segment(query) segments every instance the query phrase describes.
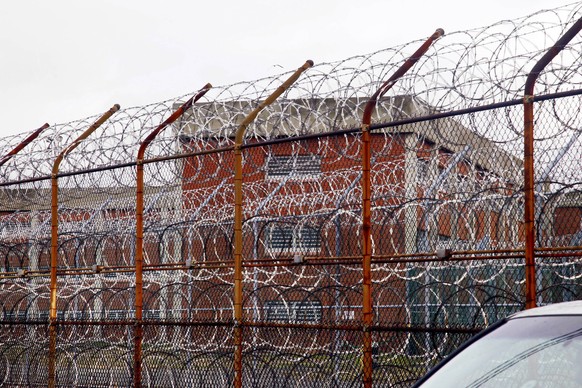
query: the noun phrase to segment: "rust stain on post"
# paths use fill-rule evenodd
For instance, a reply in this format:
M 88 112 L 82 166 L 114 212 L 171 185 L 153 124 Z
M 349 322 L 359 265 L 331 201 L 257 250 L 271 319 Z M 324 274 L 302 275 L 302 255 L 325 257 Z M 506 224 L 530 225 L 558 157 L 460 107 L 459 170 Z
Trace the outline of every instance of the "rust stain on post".
M 524 89 L 524 184 L 525 206 L 524 213 L 525 245 L 526 309 L 536 307 L 536 274 L 535 251 L 535 210 L 534 175 L 535 171 L 534 166 L 534 87 L 538 76 L 557 54 L 568 44 L 571 39 L 579 33 L 582 28 L 582 17 L 546 52 L 534 66 L 528 75 Z
M 362 257 L 363 283 L 363 349 L 362 362 L 364 387 L 368 388 L 372 386 L 373 365 L 372 360 L 372 336 L 369 329 L 373 322 L 372 298 L 371 293 L 371 259 L 372 255 L 371 240 L 371 177 L 370 173 L 371 167 L 370 127 L 372 115 L 378 100 L 425 54 L 434 41 L 444 35 L 443 29 L 437 29 L 417 50 L 412 56 L 408 58 L 400 68 L 374 93 L 365 106 L 362 122 L 361 132 L 362 144 Z
M 234 175 L 235 206 L 234 229 L 234 316 L 235 323 L 234 332 L 234 346 L 235 350 L 234 359 L 234 386 L 238 388 L 242 387 L 242 329 L 241 325 L 242 319 L 242 215 L 242 204 L 243 200 L 242 189 L 242 148 L 245 131 L 247 127 L 257 116 L 261 110 L 272 103 L 286 90 L 295 82 L 304 71 L 313 66 L 313 61 L 309 60 L 298 69 L 280 86 L 243 120 L 236 133 L 234 151 L 235 177 Z
M 49 365 L 48 386 L 52 388 L 56 386 L 56 328 L 57 306 L 57 275 L 58 253 L 58 176 L 60 164 L 64 158 L 71 152 L 84 140 L 116 112 L 120 109 L 120 105 L 116 104 L 107 111 L 74 141 L 59 154 L 53 163 L 51 178 L 51 249 L 50 294 L 49 323 Z
M 147 148 L 157 135 L 183 115 L 196 102 L 206 94 L 212 86 L 209 82 L 186 102 L 180 106 L 177 110 L 146 137 L 142 142 L 138 151 L 136 167 L 136 238 L 135 271 L 136 284 L 135 291 L 135 312 L 134 339 L 134 372 L 133 381 L 136 388 L 141 387 L 141 375 L 143 332 L 143 327 L 142 323 L 143 315 L 143 235 L 144 228 L 143 223 L 144 199 L 144 170 L 143 165 L 145 152 Z

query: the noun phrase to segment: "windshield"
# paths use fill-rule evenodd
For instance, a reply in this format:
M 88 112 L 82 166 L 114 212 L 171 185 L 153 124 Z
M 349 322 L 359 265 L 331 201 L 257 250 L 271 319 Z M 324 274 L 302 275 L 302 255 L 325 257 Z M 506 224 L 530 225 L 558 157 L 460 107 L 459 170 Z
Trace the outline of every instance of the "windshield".
M 582 387 L 582 316 L 541 316 L 517 318 L 509 321 L 469 346 L 434 373 L 421 387 L 515 387 L 524 388 L 547 387 Z

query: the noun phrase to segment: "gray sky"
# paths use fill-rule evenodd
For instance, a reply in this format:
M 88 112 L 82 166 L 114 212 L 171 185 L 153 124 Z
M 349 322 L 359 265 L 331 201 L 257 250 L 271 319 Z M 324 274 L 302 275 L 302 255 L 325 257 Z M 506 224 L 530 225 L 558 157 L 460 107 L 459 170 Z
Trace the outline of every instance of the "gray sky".
M 63 123 L 105 111 L 115 102 L 124 108 L 161 101 L 195 91 L 207 82 L 219 86 L 268 76 L 297 68 L 308 58 L 320 63 L 339 60 L 428 37 L 438 26 L 449 32 L 485 26 L 501 20 L 517 18 L 537 11 L 572 3 L 572 0 L 498 0 L 478 1 L 456 0 L 427 1 L 351 0 L 298 0 L 285 2 L 270 0 L 223 0 L 201 1 L 105 0 L 97 1 L 61 0 L 41 1 L 22 0 L 2 2 L 0 13 L 0 45 L 3 54 L 0 63 L 0 137 L 31 131 L 45 123 Z

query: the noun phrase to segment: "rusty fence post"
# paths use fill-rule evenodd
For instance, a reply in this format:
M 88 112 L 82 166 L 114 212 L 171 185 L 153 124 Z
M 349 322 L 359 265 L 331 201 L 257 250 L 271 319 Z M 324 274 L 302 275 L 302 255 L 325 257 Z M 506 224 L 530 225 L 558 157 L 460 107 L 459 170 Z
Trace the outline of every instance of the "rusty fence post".
M 143 327 L 142 323 L 143 315 L 143 237 L 144 228 L 143 223 L 144 199 L 144 157 L 146 149 L 149 145 L 159 133 L 178 119 L 196 102 L 206 94 L 212 86 L 209 82 L 193 96 L 189 99 L 176 110 L 141 142 L 137 155 L 136 170 L 136 242 L 135 265 L 135 314 L 134 337 L 134 354 L 133 377 L 134 388 L 141 387 L 142 348 L 143 332 Z
M 526 309 L 536 307 L 536 274 L 535 251 L 535 210 L 534 175 L 535 171 L 534 166 L 534 89 L 537 78 L 542 71 L 563 48 L 579 33 L 582 28 L 582 17 L 546 52 L 534 66 L 528 75 L 525 85 L 523 102 L 524 106 L 524 187 L 525 205 L 524 212 L 525 246 L 525 261 Z
M 234 380 L 233 384 L 235 388 L 242 388 L 242 329 L 241 325 L 242 321 L 242 225 L 243 221 L 242 208 L 243 197 L 242 190 L 242 147 L 246 129 L 263 109 L 272 103 L 295 82 L 304 71 L 313 66 L 313 61 L 309 60 L 298 69 L 280 86 L 246 117 L 237 130 L 235 138 L 234 153 L 235 174 L 234 179 L 235 208 L 234 223 L 234 323 Z
M 372 386 L 373 363 L 372 358 L 372 335 L 370 328 L 373 323 L 373 314 L 371 290 L 371 259 L 372 253 L 371 240 L 371 177 L 370 173 L 371 165 L 370 130 L 371 118 L 378 100 L 422 57 L 433 43 L 445 33 L 442 29 L 437 29 L 403 64 L 370 98 L 366 104 L 363 115 L 361 128 L 362 146 L 362 269 L 363 318 L 363 351 L 362 355 L 363 383 L 364 387 L 368 388 Z
M 7 162 L 15 155 L 21 150 L 37 138 L 45 129 L 49 128 L 49 124 L 45 122 L 45 124 L 36 130 L 30 135 L 22 141 L 13 149 L 8 153 L 1 158 L 0 159 L 0 166 L 4 165 Z
M 53 388 L 56 386 L 56 330 L 57 308 L 57 275 L 58 253 L 58 177 L 60 162 L 84 140 L 116 112 L 120 109 L 120 105 L 116 104 L 106 112 L 98 119 L 84 132 L 58 155 L 53 164 L 51 176 L 51 247 L 50 256 L 51 260 L 50 277 L 50 297 L 49 320 L 49 358 L 48 387 Z

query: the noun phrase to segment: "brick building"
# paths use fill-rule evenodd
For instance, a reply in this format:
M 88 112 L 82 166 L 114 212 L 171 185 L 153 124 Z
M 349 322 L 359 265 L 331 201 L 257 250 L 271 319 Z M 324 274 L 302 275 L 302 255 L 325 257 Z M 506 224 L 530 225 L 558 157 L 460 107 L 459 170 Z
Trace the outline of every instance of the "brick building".
M 244 262 L 268 264 L 274 260 L 332 259 L 345 257 L 355 259 L 353 266 L 336 266 L 326 282 L 340 282 L 346 289 L 359 290 L 360 277 L 354 275 L 361 250 L 361 146 L 357 130 L 365 99 L 346 99 L 340 107 L 334 99 L 286 100 L 261 113 L 248 133 L 244 157 Z M 390 126 L 372 132 L 372 238 L 375 257 L 433 253 L 440 247 L 460 251 L 515 248 L 522 245 L 522 213 L 519 203 L 520 159 L 451 118 Z M 208 152 L 232 145 L 233 128 L 224 127 L 224 123 L 238 121 L 229 116 L 253 109 L 252 101 L 197 104 L 174 128 L 180 152 L 199 154 L 161 163 L 162 168 L 146 167 L 144 259 L 147 266 L 162 266 L 174 263 L 200 264 L 232 261 L 233 177 L 232 151 Z M 135 234 L 135 187 L 74 188 L 65 181 L 60 190 L 59 269 L 86 269 L 87 277 L 77 285 L 72 277 L 63 280 L 65 288 L 84 287 L 84 311 L 87 318 L 127 318 L 133 316 L 132 294 Z M 312 321 L 331 320 L 357 321 L 361 302 L 355 290 L 341 307 L 335 296 L 308 296 L 290 292 L 281 297 L 270 290 L 257 296 L 261 285 L 270 284 L 308 289 L 322 277 L 320 269 L 310 266 L 280 271 L 245 269 L 247 319 Z M 3 269 L 7 274 L 47 273 L 50 261 L 50 188 L 2 190 Z M 145 314 L 153 318 L 181 318 L 193 315 L 181 272 L 147 271 Z M 383 99 L 377 107 L 373 122 L 391 122 L 434 113 L 428 105 L 410 95 Z M 376 280 L 376 288 L 382 290 L 389 283 L 390 293 L 377 292 L 377 315 L 395 308 L 403 311 L 390 315 L 404 321 L 405 305 L 427 305 L 407 292 L 406 275 L 399 280 Z M 216 319 L 217 310 L 224 319 L 232 314 L 229 297 L 211 307 L 200 306 L 195 315 L 200 319 Z M 560 222 L 565 204 L 556 205 L 554 234 L 576 236 L 580 226 Z M 211 276 L 208 287 L 219 285 L 229 292 L 233 272 L 226 270 Z M 29 311 L 24 297 L 17 302 L 5 301 L 4 310 L 13 315 Z M 440 280 L 453 276 L 450 268 L 432 266 L 430 275 Z M 150 177 L 172 171 L 176 178 L 163 186 Z M 72 313 L 77 307 L 69 300 L 62 301 L 60 309 Z M 46 311 L 47 299 L 44 295 L 33 311 Z M 341 130 L 353 128 L 355 132 L 330 133 L 330 128 Z

